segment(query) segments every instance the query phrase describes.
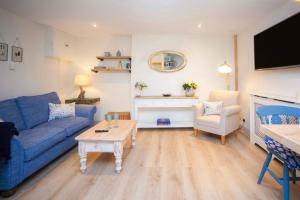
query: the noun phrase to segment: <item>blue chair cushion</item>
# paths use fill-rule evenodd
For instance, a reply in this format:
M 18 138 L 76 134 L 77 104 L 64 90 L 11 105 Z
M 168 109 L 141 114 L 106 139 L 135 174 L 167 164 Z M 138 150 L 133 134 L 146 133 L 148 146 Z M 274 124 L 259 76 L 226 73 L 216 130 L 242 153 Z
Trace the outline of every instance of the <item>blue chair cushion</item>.
M 7 122 L 12 122 L 14 123 L 16 128 L 20 131 L 25 129 L 25 124 L 23 120 L 20 112 L 14 99 L 8 99 L 10 100 L 1 101 L 0 104 L 0 118 Z
M 24 161 L 28 161 L 32 160 L 55 145 L 62 141 L 67 137 L 65 132 L 64 129 L 60 128 L 33 128 L 35 129 L 31 129 L 25 130 L 20 132 L 20 134 L 17 138 L 20 142 L 24 150 Z
M 49 107 L 48 103 L 52 103 L 59 104 L 60 102 L 58 95 L 54 92 L 48 94 L 33 96 L 25 96 L 17 98 L 17 104 L 20 109 L 21 113 L 27 129 L 29 129 L 47 121 L 48 121 L 49 115 Z
M 280 143 L 267 136 L 265 138 L 265 144 L 267 145 L 267 149 L 281 160 L 287 164 L 290 169 L 300 169 L 300 155 L 290 149 L 286 147 Z
M 67 135 L 67 136 L 71 136 L 81 130 L 88 126 L 89 126 L 89 120 L 88 118 L 80 117 L 66 117 L 68 118 L 64 118 L 50 121 L 42 124 L 37 127 L 53 127 L 62 128 L 66 131 Z

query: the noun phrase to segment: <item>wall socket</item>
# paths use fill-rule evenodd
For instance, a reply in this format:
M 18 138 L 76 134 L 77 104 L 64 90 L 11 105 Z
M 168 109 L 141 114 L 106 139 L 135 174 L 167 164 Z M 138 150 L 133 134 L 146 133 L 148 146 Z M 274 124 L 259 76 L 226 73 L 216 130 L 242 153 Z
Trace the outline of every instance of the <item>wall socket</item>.
M 240 121 L 240 127 L 244 127 L 243 126 L 245 122 L 245 118 L 242 118 Z

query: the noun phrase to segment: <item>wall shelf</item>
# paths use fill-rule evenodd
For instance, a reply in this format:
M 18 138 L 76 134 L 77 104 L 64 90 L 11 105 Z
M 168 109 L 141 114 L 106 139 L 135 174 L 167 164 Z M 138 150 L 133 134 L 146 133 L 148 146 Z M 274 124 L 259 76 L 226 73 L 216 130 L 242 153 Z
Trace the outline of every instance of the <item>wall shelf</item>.
M 97 56 L 96 58 L 99 60 L 103 61 L 104 60 L 131 60 L 131 56 L 107 56 L 109 57 L 103 56 Z
M 94 67 L 91 71 L 98 73 L 98 72 L 109 73 L 131 73 L 131 70 L 130 69 L 120 68 L 106 68 L 98 67 Z

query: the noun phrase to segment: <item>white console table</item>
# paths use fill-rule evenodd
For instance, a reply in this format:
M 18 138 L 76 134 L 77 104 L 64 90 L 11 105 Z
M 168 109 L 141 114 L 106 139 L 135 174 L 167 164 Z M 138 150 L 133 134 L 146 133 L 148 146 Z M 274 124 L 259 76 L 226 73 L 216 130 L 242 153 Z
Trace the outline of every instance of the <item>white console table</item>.
M 157 96 L 143 96 L 139 97 L 135 97 L 134 102 L 134 118 L 137 122 L 137 128 L 172 128 L 181 127 L 179 128 L 188 127 L 193 127 L 193 113 L 192 106 L 198 103 L 198 97 L 173 96 L 169 97 Z M 161 125 L 157 126 L 156 122 L 157 118 L 169 118 L 172 123 L 169 125 Z M 143 117 L 142 115 L 147 115 Z
M 296 99 L 275 95 L 256 93 L 252 93 L 250 97 L 250 139 L 251 143 L 256 144 L 266 149 L 266 147 L 264 143 L 264 136 L 260 131 L 260 121 L 256 114 L 256 108 L 265 105 L 280 105 L 300 108 L 300 105 L 296 103 Z

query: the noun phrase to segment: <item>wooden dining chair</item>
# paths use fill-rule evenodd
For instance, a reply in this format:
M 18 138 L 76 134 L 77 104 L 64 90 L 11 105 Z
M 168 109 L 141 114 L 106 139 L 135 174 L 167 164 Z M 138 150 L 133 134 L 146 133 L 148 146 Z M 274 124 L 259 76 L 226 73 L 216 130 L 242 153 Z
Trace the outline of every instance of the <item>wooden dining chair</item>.
M 260 173 L 257 184 L 261 184 L 263 178 L 267 170 L 271 176 L 283 187 L 283 194 L 284 200 L 289 200 L 289 181 L 293 181 L 294 183 L 300 179 L 300 177 L 296 177 L 296 170 L 300 170 L 300 155 L 278 142 L 267 136 L 265 136 L 264 141 L 266 145 L 268 152 L 269 152 L 266 158 Z M 300 116 L 300 110 L 299 108 L 283 106 L 261 106 L 256 109 L 257 116 L 260 118 L 261 124 L 299 124 Z M 276 175 L 269 167 L 269 164 L 271 160 L 273 155 L 283 162 L 283 177 L 281 178 Z M 292 177 L 289 176 L 289 169 L 292 173 Z

